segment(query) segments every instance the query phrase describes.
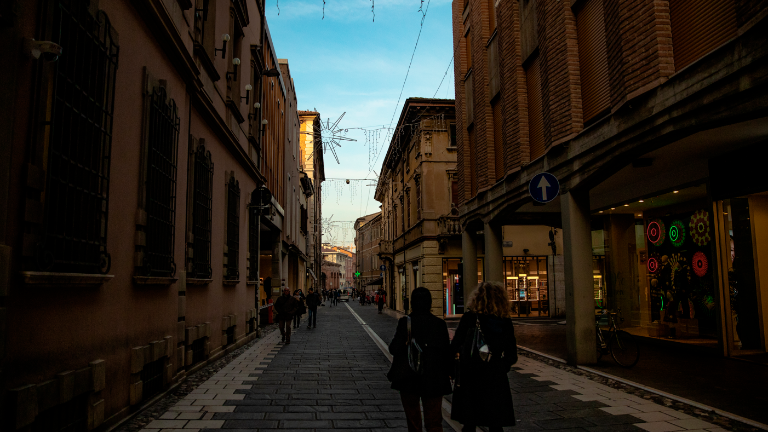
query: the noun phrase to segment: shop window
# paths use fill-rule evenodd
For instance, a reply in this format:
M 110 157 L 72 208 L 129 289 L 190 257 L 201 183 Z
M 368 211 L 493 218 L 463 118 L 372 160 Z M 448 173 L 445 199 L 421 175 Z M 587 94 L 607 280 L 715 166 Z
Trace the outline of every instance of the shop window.
M 43 217 L 27 215 L 27 222 L 42 223 L 40 238 L 33 239 L 38 249 L 24 255 L 37 255 L 33 265 L 37 270 L 84 273 L 105 273 L 109 271 L 111 258 L 107 250 L 107 236 L 110 172 L 115 83 L 119 49 L 116 34 L 106 14 L 99 10 L 96 18 L 90 13 L 88 2 L 58 1 L 55 6 L 53 22 L 53 41 L 64 47 L 78 47 L 68 51 L 49 67 L 54 69 L 51 99 L 44 102 L 49 108 L 45 119 L 47 143 L 47 159 Z
M 580 8 L 575 11 L 578 45 L 583 117 L 585 124 L 605 111 L 610 108 L 610 89 L 603 6 L 602 0 L 587 0 L 579 4 Z
M 170 277 L 175 274 L 176 268 L 174 259 L 176 188 L 179 124 L 178 110 L 174 100 L 168 97 L 164 82 L 160 81 L 158 85 L 154 86 L 147 96 L 146 137 L 143 174 L 144 178 L 143 193 L 147 224 L 143 226 L 145 246 L 141 263 L 136 271 L 143 276 L 153 276 Z
M 669 3 L 675 69 L 678 71 L 692 63 L 730 39 L 736 36 L 737 26 L 735 6 L 733 0 L 676 0 Z
M 239 277 L 238 263 L 239 253 L 239 213 L 240 190 L 239 183 L 232 175 L 227 183 L 227 213 L 225 263 L 225 279 L 232 280 L 237 280 Z
M 143 381 L 142 394 L 142 400 L 147 401 L 162 391 L 164 387 L 164 381 L 163 374 L 165 367 L 166 357 L 162 357 L 162 358 L 145 364 L 141 372 L 141 381 Z
M 212 193 L 214 164 L 211 159 L 211 153 L 206 150 L 203 139 L 193 155 L 193 166 L 192 181 L 193 185 L 192 216 L 192 240 L 189 246 L 192 253 L 191 264 L 189 271 L 189 277 L 194 278 L 208 279 L 212 278 L 211 255 L 212 205 Z
M 528 111 L 528 128 L 529 134 L 528 138 L 530 151 L 530 155 L 529 159 L 532 161 L 544 154 L 545 146 L 543 107 L 541 85 L 540 64 L 540 60 L 537 54 L 525 69 L 527 89 Z
M 508 294 L 512 313 L 516 316 L 549 316 L 548 256 L 517 256 L 504 258 L 504 268 L 505 284 Z
M 88 393 L 75 397 L 68 401 L 52 407 L 38 414 L 31 428 L 32 432 L 84 432 L 88 430 L 88 406 L 89 394 Z

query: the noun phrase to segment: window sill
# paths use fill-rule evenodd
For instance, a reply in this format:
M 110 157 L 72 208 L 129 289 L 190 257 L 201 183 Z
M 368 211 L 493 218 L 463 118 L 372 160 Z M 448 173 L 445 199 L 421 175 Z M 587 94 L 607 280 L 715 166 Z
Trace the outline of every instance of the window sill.
M 186 282 L 188 286 L 189 285 L 207 285 L 213 281 L 213 279 L 205 279 L 191 278 L 187 278 Z
M 223 282 L 224 285 L 228 285 L 231 286 L 236 285 L 240 283 L 240 280 L 236 280 L 224 279 Z
M 220 80 L 220 75 L 216 69 L 214 64 L 208 53 L 205 49 L 201 43 L 195 42 L 193 48 L 193 52 L 200 60 L 210 79 L 214 82 Z
M 164 285 L 169 286 L 176 282 L 179 279 L 175 277 L 151 277 L 137 276 L 133 276 L 133 280 L 135 284 L 140 285 Z
M 247 281 L 246 284 L 250 286 L 255 286 L 257 284 L 256 281 Z
M 21 274 L 23 278 L 23 283 L 28 286 L 49 287 L 99 287 L 113 279 L 114 275 L 91 274 L 75 273 L 41 272 L 23 271 Z

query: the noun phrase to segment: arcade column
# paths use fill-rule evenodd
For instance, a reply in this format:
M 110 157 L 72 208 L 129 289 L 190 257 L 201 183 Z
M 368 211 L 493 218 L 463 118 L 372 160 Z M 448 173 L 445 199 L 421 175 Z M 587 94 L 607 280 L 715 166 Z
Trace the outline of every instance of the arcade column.
M 484 264 L 485 269 L 484 276 L 484 280 L 488 281 L 498 282 L 504 286 L 502 235 L 502 228 L 501 224 L 484 223 L 484 230 L 485 249 Z
M 477 247 L 475 238 L 470 232 L 465 229 L 462 232 L 462 252 L 463 270 L 462 279 L 465 307 L 465 309 L 472 293 L 477 285 L 477 275 L 478 271 L 477 266 Z
M 561 195 L 561 214 L 563 225 L 564 259 L 566 303 L 567 362 L 572 365 L 596 363 L 597 359 L 592 271 L 592 247 L 588 190 L 580 191 L 572 190 Z

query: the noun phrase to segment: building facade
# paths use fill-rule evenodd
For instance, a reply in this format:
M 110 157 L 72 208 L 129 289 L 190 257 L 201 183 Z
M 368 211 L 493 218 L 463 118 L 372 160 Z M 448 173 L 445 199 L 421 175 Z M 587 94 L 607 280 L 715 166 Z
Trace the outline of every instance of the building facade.
M 56 421 L 72 421 L 77 430 L 108 429 L 183 378 L 257 336 L 257 312 L 270 292 L 282 285 L 287 230 L 291 229 L 287 247 L 303 248 L 294 217 L 307 190 L 288 195 L 295 183 L 287 178 L 286 153 L 298 139 L 296 96 L 286 67 L 280 68 L 265 18 L 263 1 L 177 0 L 116 1 L 42 0 L 3 4 L 0 35 L 7 61 L 0 70 L 6 91 L 0 96 L 2 146 L 0 192 L 0 339 L 0 417 L 3 430 L 38 430 L 61 427 Z M 258 281 L 273 275 L 266 292 Z
M 379 243 L 382 237 L 382 219 L 381 212 L 377 212 L 357 219 L 354 225 L 356 234 L 355 239 L 355 245 L 357 253 L 355 266 L 356 271 L 360 273 L 355 282 L 355 287 L 363 292 L 370 293 L 384 287 L 381 266 L 385 265 L 379 255 Z
M 456 123 L 453 100 L 417 98 L 408 98 L 405 103 L 382 166 L 375 197 L 381 204 L 381 238 L 378 254 L 385 263 L 384 286 L 390 297 L 391 308 L 408 313 L 410 293 L 417 287 L 425 287 L 433 293 L 433 313 L 438 316 L 462 314 L 463 300 L 458 274 L 461 263 L 461 246 L 458 216 L 455 173 L 457 148 L 455 138 Z
M 352 287 L 354 270 L 355 254 L 342 247 L 325 244 L 323 247 L 323 259 L 334 263 L 339 264 L 339 287 Z
M 595 363 L 595 310 L 622 310 L 626 330 L 642 336 L 709 345 L 728 357 L 765 352 L 768 336 L 768 265 L 764 232 L 768 218 L 765 196 L 768 186 L 753 155 L 762 153 L 768 141 L 766 75 L 768 68 L 768 3 L 760 0 L 703 1 L 694 3 L 641 0 L 610 2 L 598 0 L 525 0 L 505 2 L 466 0 L 453 2 L 456 107 L 458 201 L 462 239 L 463 278 L 474 280 L 476 273 L 507 286 L 513 310 L 531 312 L 533 299 L 553 290 L 541 283 L 544 277 L 556 282 L 561 268 L 570 364 Z M 515 246 L 526 241 L 525 233 L 536 233 L 538 243 L 547 231 L 555 248 L 550 267 L 537 259 L 507 256 L 506 242 Z M 543 171 L 552 174 L 559 182 L 541 180 Z M 472 284 L 464 284 L 465 298 L 473 290 Z
M 341 264 L 326 260 L 322 260 L 321 289 L 332 290 L 341 288 L 341 282 L 340 284 L 341 274 Z
M 299 111 L 300 135 L 300 165 L 304 175 L 304 182 L 309 184 L 308 189 L 313 190 L 313 195 L 307 199 L 307 224 L 306 228 L 307 238 L 307 251 L 309 267 L 307 272 L 313 283 L 317 283 L 322 265 L 322 242 L 321 233 L 322 210 L 321 201 L 322 183 L 325 179 L 322 146 L 322 130 L 320 124 L 321 118 L 319 113 L 312 111 Z

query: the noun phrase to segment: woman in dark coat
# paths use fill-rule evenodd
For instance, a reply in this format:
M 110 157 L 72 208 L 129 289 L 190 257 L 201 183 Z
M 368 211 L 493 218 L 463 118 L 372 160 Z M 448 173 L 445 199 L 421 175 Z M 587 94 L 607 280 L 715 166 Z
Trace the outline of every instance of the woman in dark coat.
M 411 335 L 422 349 L 422 373 L 416 373 L 409 367 L 407 317 L 401 318 L 398 323 L 396 333 L 388 348 L 393 357 L 393 364 L 388 376 L 392 383 L 391 388 L 400 391 L 401 399 L 405 413 L 409 432 L 422 432 L 422 419 L 419 400 L 423 406 L 424 422 L 427 432 L 442 431 L 442 415 L 441 406 L 443 396 L 452 392 L 449 375 L 450 369 L 450 339 L 445 321 L 431 314 L 432 296 L 427 288 L 419 287 L 412 292 L 412 312 L 409 316 L 411 320 Z
M 451 350 L 459 360 L 459 364 L 452 404 L 451 418 L 463 424 L 463 431 L 475 431 L 477 426 L 488 426 L 491 432 L 500 432 L 504 426 L 515 426 L 515 420 L 512 398 L 507 374 L 512 366 L 517 360 L 517 349 L 507 292 L 500 284 L 492 282 L 482 282 L 474 291 L 468 304 L 468 311 L 463 314 L 451 344 Z M 475 337 L 478 321 L 481 334 L 491 353 L 489 361 L 484 361 L 479 352 L 479 347 Z
M 293 323 L 293 329 L 299 329 L 299 324 L 301 320 L 302 315 L 306 312 L 305 297 L 301 289 L 294 290 L 294 296 L 298 302 L 298 306 L 295 313 Z

